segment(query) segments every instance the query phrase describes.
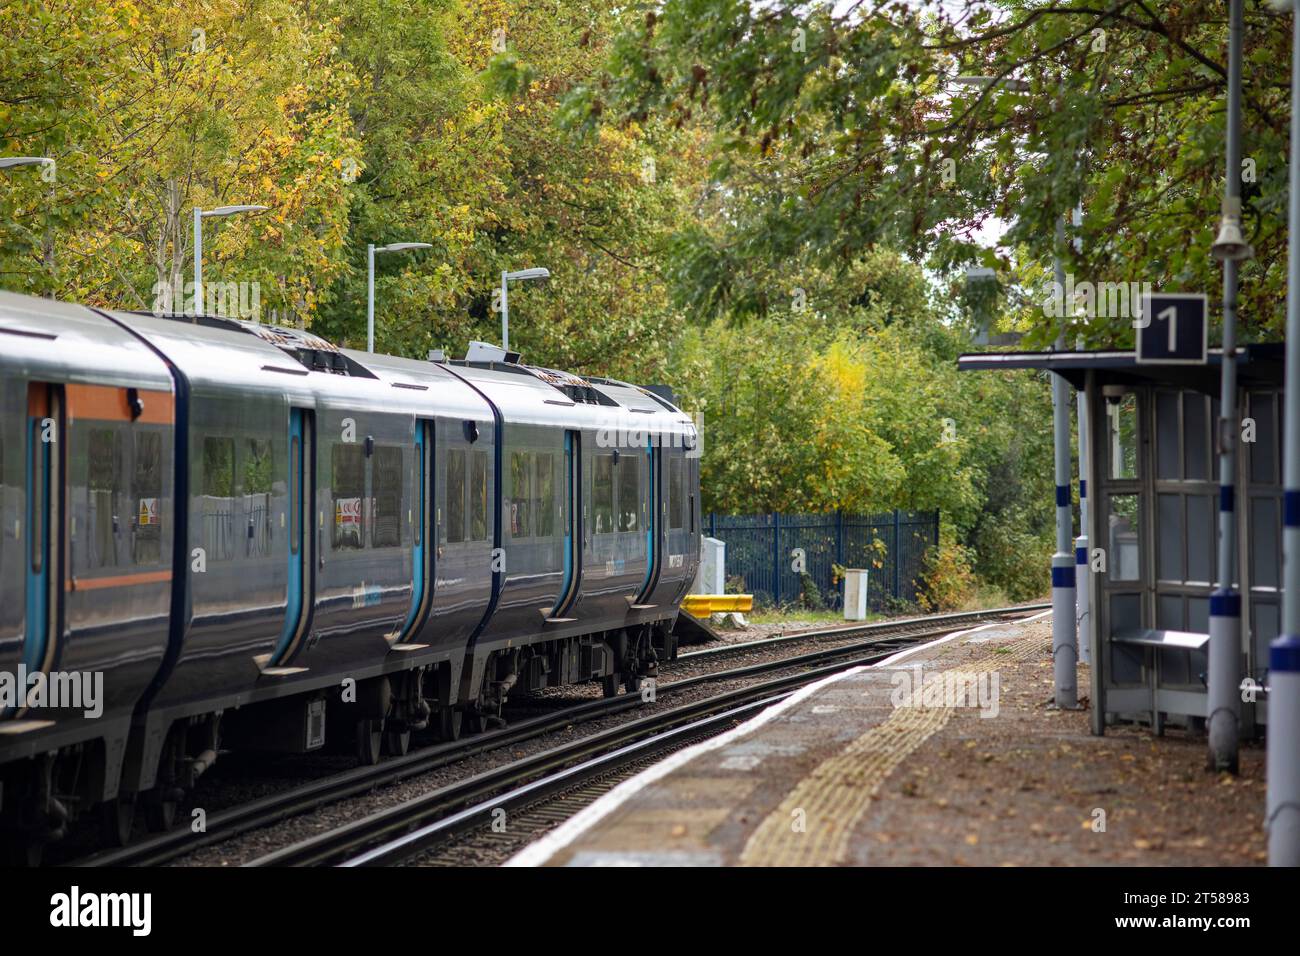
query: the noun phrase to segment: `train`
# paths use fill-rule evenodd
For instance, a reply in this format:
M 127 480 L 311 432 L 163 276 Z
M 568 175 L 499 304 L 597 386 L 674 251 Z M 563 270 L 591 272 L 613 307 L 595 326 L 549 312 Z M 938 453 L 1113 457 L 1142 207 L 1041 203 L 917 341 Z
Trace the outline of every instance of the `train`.
M 106 841 L 125 843 L 139 813 L 150 830 L 168 829 L 195 780 L 226 752 L 349 750 L 365 763 L 408 750 L 412 731 L 449 739 L 497 725 L 508 696 L 583 681 L 599 681 L 606 696 L 636 691 L 677 648 L 673 625 L 698 569 L 700 551 L 699 430 L 665 386 L 643 386 L 524 364 L 519 354 L 476 341 L 459 361 L 435 351 L 423 360 L 343 349 L 304 329 L 222 317 L 125 312 L 0 291 L 0 844 L 10 862 L 33 862 L 81 816 L 96 813 Z

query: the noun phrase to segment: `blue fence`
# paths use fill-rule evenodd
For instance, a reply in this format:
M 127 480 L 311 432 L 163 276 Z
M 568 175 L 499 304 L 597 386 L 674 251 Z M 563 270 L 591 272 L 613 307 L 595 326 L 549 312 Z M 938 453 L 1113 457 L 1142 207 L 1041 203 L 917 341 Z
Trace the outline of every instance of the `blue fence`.
M 843 606 L 843 583 L 832 583 L 832 565 L 868 569 L 868 604 L 874 609 L 883 609 L 891 599 L 915 603 L 926 550 L 938 542 L 939 512 L 895 512 L 875 515 L 819 514 L 706 515 L 704 532 L 726 543 L 725 566 L 729 583 L 739 578 L 737 591 L 754 594 L 756 603 L 781 605 L 798 602 L 805 587 L 801 575 L 794 569 L 796 549 L 803 549 L 805 571 L 820 592 L 822 603 L 834 609 Z

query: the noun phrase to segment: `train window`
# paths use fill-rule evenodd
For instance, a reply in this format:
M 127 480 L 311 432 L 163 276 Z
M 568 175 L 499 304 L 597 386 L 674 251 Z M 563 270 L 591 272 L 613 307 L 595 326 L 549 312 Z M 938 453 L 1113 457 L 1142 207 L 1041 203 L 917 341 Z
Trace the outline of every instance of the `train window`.
M 273 489 L 273 472 L 272 441 L 262 439 L 248 439 L 247 441 L 243 472 L 243 493 L 248 494 L 270 494 Z
M 99 428 L 88 431 L 88 444 L 87 552 L 85 566 L 91 568 L 113 567 L 118 564 L 117 546 L 119 523 L 116 511 L 122 486 L 122 454 L 120 432 L 111 428 Z
M 204 437 L 202 448 L 201 491 L 202 497 L 199 505 L 202 521 L 201 538 L 207 561 L 227 560 L 234 557 L 234 514 L 233 499 L 235 487 L 235 444 L 233 438 L 213 437 Z
M 301 480 L 302 476 L 301 453 L 301 444 L 299 436 L 294 435 L 291 441 L 290 472 L 290 498 L 289 502 L 290 522 L 290 548 L 292 554 L 297 554 L 299 550 L 301 513 L 303 509 Z
M 134 477 L 132 498 L 136 507 L 132 545 L 132 562 L 138 565 L 153 565 L 162 561 L 161 508 L 163 465 L 163 435 L 155 431 L 142 431 L 135 434 L 134 453 Z
M 362 504 L 365 493 L 365 461 L 363 445 L 356 443 L 336 443 L 332 449 L 332 479 L 331 484 L 334 514 L 334 522 L 332 540 L 334 548 L 339 550 L 360 549 L 364 547 L 363 509 Z
M 683 471 L 685 466 L 684 460 L 677 458 L 671 458 L 669 464 L 669 525 L 671 529 L 682 529 L 685 523 L 683 514 L 685 504 Z
M 403 457 L 402 448 L 381 446 L 375 449 L 373 486 L 374 492 L 373 513 L 372 546 L 377 548 L 398 546 L 401 542 L 401 534 L 403 507 Z
M 623 532 L 635 532 L 638 527 L 638 515 L 640 508 L 639 469 L 640 460 L 638 455 L 629 454 L 621 457 L 618 466 L 619 499 L 618 504 L 618 531 Z
M 554 533 L 554 523 L 556 503 L 554 472 L 555 455 L 548 453 L 536 455 L 536 479 L 535 492 L 538 505 L 536 521 L 536 533 L 541 537 L 551 537 Z
M 471 529 L 472 540 L 478 541 L 487 540 L 487 487 L 488 453 L 483 451 L 474 451 L 472 455 L 472 471 L 470 487 L 472 524 Z
M 466 451 L 458 449 L 449 451 L 447 458 L 446 496 L 447 512 L 446 539 L 449 544 L 465 541 Z
M 533 524 L 531 517 L 534 505 L 532 494 L 532 462 L 535 454 L 529 452 L 514 452 L 511 457 L 511 484 L 510 507 L 511 535 L 515 538 L 530 537 L 533 533 Z
M 613 517 L 614 513 L 613 490 L 613 459 L 611 455 L 593 455 L 592 501 L 594 523 L 593 532 L 599 534 L 612 532 L 614 528 Z

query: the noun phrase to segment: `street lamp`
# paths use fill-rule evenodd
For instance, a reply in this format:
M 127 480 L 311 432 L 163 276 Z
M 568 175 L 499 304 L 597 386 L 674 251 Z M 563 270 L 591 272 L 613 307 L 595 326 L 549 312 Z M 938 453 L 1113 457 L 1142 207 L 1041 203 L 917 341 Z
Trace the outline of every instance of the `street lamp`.
M 509 281 L 549 280 L 550 274 L 548 269 L 539 267 L 509 272 L 503 270 L 501 281 L 502 337 L 504 350 L 509 352 L 508 331 L 508 285 Z
M 1056 705 L 1063 709 L 1077 709 L 1077 663 L 1078 659 L 1076 555 L 1072 548 L 1073 520 L 1070 490 L 1070 417 L 1068 383 L 1060 374 L 1053 374 L 1052 381 L 1054 476 L 1056 503 L 1056 550 L 1051 560 L 1054 684 Z M 950 81 L 956 85 L 985 88 L 1000 87 L 1017 92 L 1028 92 L 1032 86 L 1027 81 L 1002 77 L 978 76 L 956 76 Z M 1066 244 L 1064 214 L 1058 214 L 1055 225 L 1054 276 L 1057 290 L 1064 290 L 1066 284 L 1062 254 Z M 1065 329 L 1070 317 L 1063 308 L 1062 321 L 1054 347 L 1057 352 L 1066 348 Z
M 1241 102 L 1243 58 L 1243 0 L 1229 0 L 1226 165 L 1223 205 L 1219 231 L 1211 250 L 1213 257 L 1223 263 L 1223 307 L 1220 421 L 1216 423 L 1218 436 L 1220 501 L 1218 521 L 1216 586 L 1210 595 L 1208 628 L 1207 711 L 1208 764 L 1212 770 L 1239 771 L 1240 686 L 1241 639 L 1240 594 L 1235 585 L 1235 494 L 1237 407 L 1236 346 L 1239 263 L 1254 254 L 1240 232 Z
M 369 244 L 367 248 L 368 268 L 367 327 L 367 353 L 374 353 L 374 259 L 375 253 L 394 252 L 416 249 L 431 248 L 433 244 L 421 242 L 399 242 L 379 247 Z
M 51 166 L 55 165 L 55 160 L 47 157 L 21 156 L 23 157 L 0 157 L 0 169 L 34 165 L 47 166 Z
M 262 205 L 229 205 L 203 210 L 196 206 L 194 210 L 194 297 L 196 315 L 205 314 L 202 283 L 202 238 L 201 223 L 203 218 L 218 218 L 247 213 L 258 214 L 269 208 Z

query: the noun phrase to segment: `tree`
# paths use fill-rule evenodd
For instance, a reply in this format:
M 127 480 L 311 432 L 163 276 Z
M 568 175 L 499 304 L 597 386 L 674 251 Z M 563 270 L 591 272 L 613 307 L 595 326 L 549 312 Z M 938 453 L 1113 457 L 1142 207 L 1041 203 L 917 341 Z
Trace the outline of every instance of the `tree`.
M 1220 269 L 1208 256 L 1221 199 L 1226 30 L 1221 3 L 1157 4 L 1135 0 L 1045 5 L 1018 0 L 912 5 L 894 2 L 856 3 L 838 12 L 832 3 L 747 3 L 740 0 L 667 0 L 619 37 L 606 75 L 576 91 L 571 112 L 590 123 L 709 117 L 719 159 L 713 166 L 728 213 L 705 228 L 686 229 L 677 248 L 684 294 L 714 309 L 763 310 L 774 264 L 810 261 L 841 269 L 878 244 L 926 257 L 941 271 L 974 261 L 997 266 L 1015 283 L 1033 283 L 1022 319 L 1038 343 L 1054 338 L 1053 322 L 1039 306 L 1052 253 L 1059 252 L 1082 281 L 1147 281 L 1159 289 L 1215 291 Z M 1258 255 L 1242 269 L 1241 312 L 1247 335 L 1265 335 L 1281 329 L 1288 114 L 1289 20 L 1256 3 L 1247 14 L 1244 168 L 1246 219 Z M 1131 316 L 1094 315 L 1073 324 L 1098 346 L 1132 343 Z M 1080 200 L 1085 208 L 1081 253 L 1055 247 L 1056 221 Z M 980 229 L 995 218 L 1008 228 L 993 249 L 978 242 Z M 994 77 L 997 83 L 954 85 L 958 75 Z

